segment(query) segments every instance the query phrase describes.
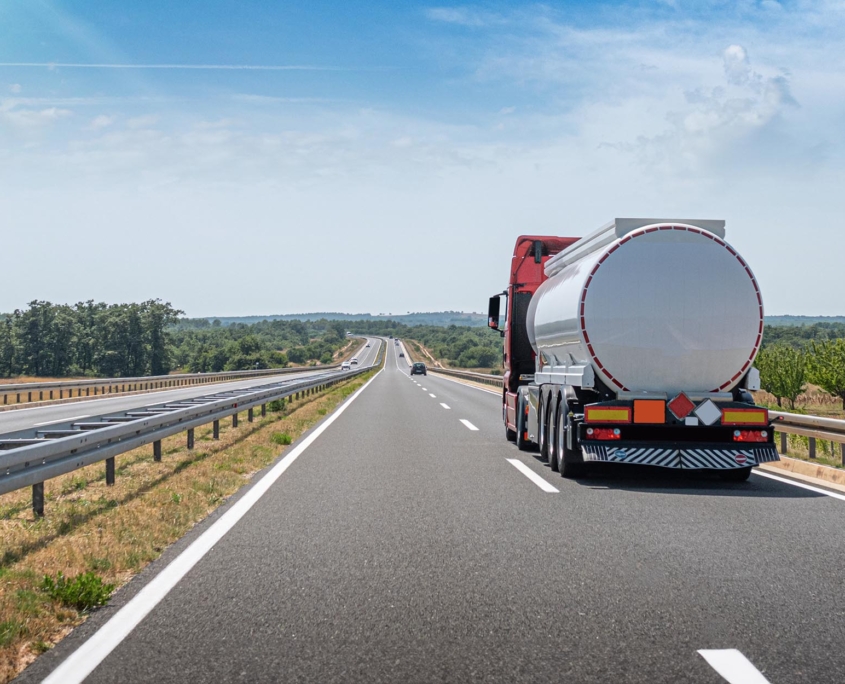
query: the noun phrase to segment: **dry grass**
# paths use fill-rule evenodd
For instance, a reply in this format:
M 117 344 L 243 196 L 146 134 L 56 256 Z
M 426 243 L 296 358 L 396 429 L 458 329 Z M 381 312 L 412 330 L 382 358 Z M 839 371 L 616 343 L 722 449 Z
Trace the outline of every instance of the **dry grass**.
M 106 582 L 121 586 L 245 484 L 251 476 L 277 458 L 284 444 L 289 444 L 364 383 L 370 373 L 313 396 L 286 403 L 284 409 L 248 424 L 244 411 L 238 429 L 221 425 L 220 441 L 213 441 L 211 427 L 196 429 L 196 449 L 187 451 L 184 433 L 162 441 L 163 462 L 153 462 L 150 445 L 118 456 L 116 485 L 106 487 L 103 464 L 94 465 L 45 483 L 45 518 L 37 519 L 32 515 L 29 489 L 7 494 L 0 501 L 0 682 L 8 682 L 40 653 L 54 645 L 86 618 L 84 613 L 51 600 L 41 589 L 44 576 L 63 572 L 68 578 L 92 570 Z

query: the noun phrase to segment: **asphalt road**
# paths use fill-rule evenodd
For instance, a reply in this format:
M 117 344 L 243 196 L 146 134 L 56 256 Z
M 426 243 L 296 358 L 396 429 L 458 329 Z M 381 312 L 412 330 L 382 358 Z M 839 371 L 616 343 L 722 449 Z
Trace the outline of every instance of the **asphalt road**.
M 193 386 L 170 390 L 165 390 L 133 395 L 106 395 L 88 400 L 47 406 L 23 408 L 0 413 L 0 436 L 18 431 L 49 426 L 53 429 L 58 429 L 67 423 L 83 419 L 140 408 L 237 389 L 256 387 L 288 380 L 294 381 L 327 371 L 318 369 L 294 374 L 288 374 Z M 362 363 L 367 363 L 370 358 L 373 347 L 367 349 L 363 347 L 360 351 Z
M 115 596 L 114 601 L 25 671 L 20 682 L 38 682 L 94 635 L 75 666 L 95 667 L 86 681 L 95 682 L 711 682 L 843 682 L 845 501 L 756 475 L 748 483 L 732 484 L 709 478 L 617 469 L 583 481 L 567 481 L 505 440 L 498 395 L 432 375 L 411 377 L 389 342 L 386 369 L 293 461 L 296 450 L 269 474 L 278 477 L 247 511 L 246 502 L 260 493 L 263 480 L 219 510 Z M 197 548 L 243 506 L 246 513 L 203 554 Z M 196 562 L 169 591 L 156 589 L 192 553 Z M 723 653 L 725 678 L 697 652 L 703 648 Z M 762 673 L 759 680 L 738 675 L 743 666 Z

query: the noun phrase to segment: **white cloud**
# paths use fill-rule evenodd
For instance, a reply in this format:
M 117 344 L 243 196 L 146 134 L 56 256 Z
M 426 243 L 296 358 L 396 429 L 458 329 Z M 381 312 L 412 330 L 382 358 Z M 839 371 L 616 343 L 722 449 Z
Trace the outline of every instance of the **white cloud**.
M 17 84 L 13 84 L 9 85 L 9 89 L 11 93 L 15 94 L 19 94 L 22 90 L 22 86 L 21 85 L 16 83 Z
M 508 106 L 510 107 L 503 107 L 499 112 L 500 115 L 508 115 L 512 114 L 516 111 L 516 107 L 512 106 Z
M 0 122 L 21 129 L 29 129 L 42 127 L 52 124 L 61 119 L 66 118 L 72 115 L 73 111 L 54 106 L 40 109 L 29 108 L 22 105 L 21 100 L 11 98 L 4 100 L 0 100 Z
M 90 122 L 89 129 L 97 130 L 105 128 L 110 126 L 114 123 L 115 119 L 114 117 L 106 115 L 99 115 Z
M 146 115 L 130 118 L 127 122 L 127 127 L 131 129 L 137 129 L 148 128 L 154 126 L 158 123 L 159 119 L 158 115 Z
M 463 7 L 440 7 L 436 8 L 430 8 L 425 11 L 426 16 L 431 20 L 468 27 L 478 28 L 500 23 L 503 21 L 502 16 L 488 12 L 482 12 L 474 9 Z

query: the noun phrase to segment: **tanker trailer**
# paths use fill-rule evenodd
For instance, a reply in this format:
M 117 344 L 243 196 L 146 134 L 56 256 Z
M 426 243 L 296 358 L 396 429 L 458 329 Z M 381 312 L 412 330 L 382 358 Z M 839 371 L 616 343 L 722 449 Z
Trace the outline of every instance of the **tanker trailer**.
M 759 388 L 759 374 L 752 365 L 763 337 L 763 305 L 758 283 L 744 259 L 726 241 L 723 220 L 616 219 L 584 239 L 522 235 L 517 241 L 508 289 L 490 300 L 488 324 L 504 335 L 503 414 L 507 436 L 521 449 L 539 448 L 540 456 L 565 477 L 581 476 L 592 463 L 610 462 L 718 472 L 725 480 L 745 481 L 754 466 L 779 459 L 766 408 L 756 407 L 750 392 Z M 507 316 L 499 324 L 503 296 Z

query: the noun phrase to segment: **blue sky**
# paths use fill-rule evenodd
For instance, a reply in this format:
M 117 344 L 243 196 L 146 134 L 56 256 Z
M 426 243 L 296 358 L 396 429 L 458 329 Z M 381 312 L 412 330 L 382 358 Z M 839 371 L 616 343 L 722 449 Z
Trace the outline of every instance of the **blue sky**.
M 725 2 L 491 3 L 464 5 L 382 2 L 60 2 L 0 0 L 0 217 L 7 257 L 0 310 L 10 310 L 38 297 L 54 301 L 166 299 L 193 315 L 276 313 L 321 310 L 388 312 L 447 309 L 478 310 L 503 286 L 513 241 L 521 233 L 584 235 L 615 216 L 726 218 L 728 239 L 741 250 L 760 279 L 769 313 L 845 315 L 838 292 L 845 233 L 838 224 L 845 208 L 845 2 Z

